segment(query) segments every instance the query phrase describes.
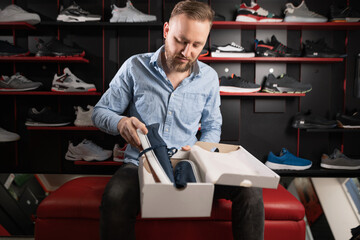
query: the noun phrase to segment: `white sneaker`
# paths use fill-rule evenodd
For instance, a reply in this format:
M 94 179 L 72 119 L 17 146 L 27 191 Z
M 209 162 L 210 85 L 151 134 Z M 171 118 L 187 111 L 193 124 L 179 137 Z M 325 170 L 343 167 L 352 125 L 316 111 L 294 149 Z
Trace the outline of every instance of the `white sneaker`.
M 118 162 L 123 162 L 124 160 L 125 151 L 127 146 L 127 144 L 123 145 L 125 146 L 121 148 L 119 145 L 120 144 L 115 144 L 113 150 L 113 161 Z
M 18 134 L 11 132 L 7 131 L 4 129 L 0 127 L 0 142 L 9 142 L 16 141 L 20 139 L 20 136 Z
M 68 150 L 65 156 L 65 159 L 68 160 L 72 161 L 81 160 L 90 161 L 94 160 L 99 161 L 103 161 L 111 157 L 113 151 L 109 150 L 105 150 L 91 141 L 86 139 L 83 140 L 83 141 L 76 146 L 74 146 L 72 142 L 69 142 Z
M 68 67 L 64 69 L 64 74 L 59 76 L 55 73 L 54 77 L 51 90 L 53 91 L 66 92 L 95 92 L 96 88 L 94 84 L 89 84 L 78 78 L 73 74 L 71 72 Z
M 87 107 L 88 111 L 84 110 L 81 106 L 76 106 L 74 107 L 75 109 L 76 118 L 74 122 L 74 125 L 77 126 L 94 126 L 93 122 L 92 122 L 91 118 L 93 111 L 93 106 L 88 105 Z
M 126 6 L 127 7 L 121 8 L 118 7 L 114 4 L 111 5 L 112 11 L 112 17 L 109 22 L 145 22 L 156 21 L 156 16 L 152 15 L 145 14 L 135 8 L 131 2 L 132 1 L 127 1 Z
M 35 13 L 31 13 L 27 12 L 20 7 L 14 4 L 11 4 L 6 7 L 1 11 L 0 12 L 0 22 L 26 22 L 32 25 L 34 25 L 40 22 L 40 17 L 39 15 Z

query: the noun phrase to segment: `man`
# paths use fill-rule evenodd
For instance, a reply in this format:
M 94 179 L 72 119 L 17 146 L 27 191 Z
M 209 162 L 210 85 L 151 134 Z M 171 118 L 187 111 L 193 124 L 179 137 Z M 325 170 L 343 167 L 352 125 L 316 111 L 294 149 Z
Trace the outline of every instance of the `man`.
M 206 43 L 211 27 L 214 12 L 207 4 L 194 1 L 182 1 L 175 6 L 171 14 L 169 22 L 164 23 L 163 34 L 166 44 L 154 53 L 139 54 L 129 58 L 122 66 L 110 84 L 110 88 L 105 93 L 95 107 L 92 119 L 96 126 L 109 134 L 120 135 L 129 143 L 125 153 L 125 164 L 120 167 L 111 179 L 106 187 L 103 197 L 101 207 L 100 230 L 102 239 L 135 239 L 135 221 L 140 209 L 140 193 L 138 175 L 138 160 L 140 141 L 136 133 L 136 128 L 147 134 L 146 124 L 160 123 L 159 134 L 168 146 L 189 150 L 197 140 L 198 123 L 201 122 L 201 134 L 200 141 L 219 142 L 220 138 L 222 118 L 220 110 L 219 82 L 217 73 L 209 66 L 197 60 L 200 53 Z M 226 198 L 233 201 L 232 214 L 234 239 L 263 239 L 264 213 L 261 189 L 224 186 L 215 186 L 215 198 Z M 123 116 L 126 109 L 129 116 Z

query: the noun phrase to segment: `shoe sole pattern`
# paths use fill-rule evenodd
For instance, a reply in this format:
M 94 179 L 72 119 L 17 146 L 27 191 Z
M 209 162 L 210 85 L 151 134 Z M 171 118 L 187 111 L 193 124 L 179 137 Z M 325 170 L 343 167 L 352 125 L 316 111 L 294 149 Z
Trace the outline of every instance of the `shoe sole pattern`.
M 280 164 L 267 161 L 265 164 L 265 165 L 271 169 L 276 170 L 305 170 L 311 167 L 312 165 L 312 164 L 305 166 L 298 166 L 292 165 Z

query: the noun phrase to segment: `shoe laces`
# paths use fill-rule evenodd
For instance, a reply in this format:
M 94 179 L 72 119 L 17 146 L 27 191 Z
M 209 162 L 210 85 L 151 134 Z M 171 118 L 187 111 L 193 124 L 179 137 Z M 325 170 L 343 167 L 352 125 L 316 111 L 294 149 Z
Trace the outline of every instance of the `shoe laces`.
M 16 79 L 20 81 L 21 82 L 26 83 L 33 82 L 31 81 L 24 76 L 17 72 L 16 74 L 11 77 L 11 79 Z
M 91 149 L 97 151 L 101 151 L 105 150 L 101 147 L 97 145 L 90 140 L 85 139 L 81 142 L 86 145 Z
M 240 49 L 243 49 L 243 47 L 239 45 L 234 42 L 233 41 L 230 45 L 233 47 Z
M 158 144 L 160 145 L 155 145 L 145 149 L 139 153 L 138 158 L 139 158 L 144 154 L 149 151 L 154 150 L 161 147 L 165 147 L 167 148 L 167 152 L 167 153 L 170 159 L 178 150 L 178 149 L 174 147 L 170 148 L 168 148 L 167 147 L 165 144 Z

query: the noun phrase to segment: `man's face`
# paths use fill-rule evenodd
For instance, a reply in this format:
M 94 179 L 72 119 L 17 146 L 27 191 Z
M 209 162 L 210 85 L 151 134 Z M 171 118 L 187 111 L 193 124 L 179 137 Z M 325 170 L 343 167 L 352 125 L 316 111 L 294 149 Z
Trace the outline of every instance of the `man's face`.
M 172 18 L 170 22 L 164 24 L 165 52 L 166 65 L 170 70 L 174 70 L 178 72 L 184 72 L 188 71 L 197 59 L 201 52 L 206 42 L 210 29 L 210 21 L 205 21 L 201 22 L 187 18 L 185 14 L 181 14 Z

